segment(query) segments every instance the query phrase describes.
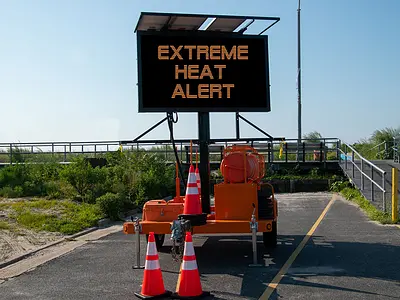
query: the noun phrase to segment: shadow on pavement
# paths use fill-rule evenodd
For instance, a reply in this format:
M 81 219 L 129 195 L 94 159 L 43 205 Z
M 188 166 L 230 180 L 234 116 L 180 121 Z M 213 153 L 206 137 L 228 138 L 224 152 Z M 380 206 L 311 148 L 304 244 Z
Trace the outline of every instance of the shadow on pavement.
M 280 284 L 295 285 L 298 293 L 304 287 L 336 291 L 338 290 L 368 295 L 389 295 L 376 292 L 363 291 L 358 288 L 344 288 L 333 284 L 307 282 L 306 280 L 319 276 L 327 276 L 344 278 L 351 277 L 373 280 L 377 279 L 391 282 L 399 287 L 400 277 L 400 262 L 399 257 L 400 247 L 395 245 L 376 243 L 344 242 L 325 241 L 321 244 L 319 236 L 313 236 L 294 262 Z M 230 284 L 226 282 L 208 280 L 204 288 L 223 297 L 214 299 L 231 299 L 233 295 L 250 299 L 258 299 L 304 237 L 303 235 L 278 235 L 278 246 L 274 249 L 266 249 L 262 242 L 262 236 L 258 236 L 257 248 L 258 254 L 258 263 L 262 264 L 262 267 L 248 267 L 252 262 L 252 256 L 251 237 L 242 235 L 229 235 L 225 236 L 208 236 L 203 245 L 198 247 L 194 239 L 196 257 L 200 274 L 204 279 L 209 275 L 226 275 L 242 279 L 239 295 L 224 290 L 224 284 Z M 169 252 L 171 247 L 163 247 L 162 252 Z M 280 296 L 275 291 L 271 299 L 276 299 Z

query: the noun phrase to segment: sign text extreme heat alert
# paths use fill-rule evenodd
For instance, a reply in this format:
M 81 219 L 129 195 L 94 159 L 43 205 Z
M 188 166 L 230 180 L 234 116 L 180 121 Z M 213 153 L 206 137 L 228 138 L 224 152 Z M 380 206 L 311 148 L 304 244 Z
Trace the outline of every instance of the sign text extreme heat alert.
M 191 99 L 196 98 L 231 98 L 231 94 L 235 87 L 235 83 L 224 83 L 223 81 L 225 72 L 229 72 L 227 65 L 223 63 L 224 61 L 243 60 L 248 60 L 248 45 L 236 45 L 229 47 L 218 45 L 181 45 L 177 46 L 169 45 L 158 45 L 158 61 L 168 60 L 176 61 L 173 75 L 175 80 L 193 80 L 193 83 L 189 83 L 183 84 L 177 83 L 171 93 L 171 98 Z M 182 60 L 189 61 L 193 61 L 193 64 L 178 64 Z M 221 83 L 201 83 L 202 80 L 207 81 L 213 80 Z M 217 65 L 212 63 L 218 61 Z M 204 61 L 209 62 L 204 65 Z M 199 64 L 200 60 L 203 64 Z

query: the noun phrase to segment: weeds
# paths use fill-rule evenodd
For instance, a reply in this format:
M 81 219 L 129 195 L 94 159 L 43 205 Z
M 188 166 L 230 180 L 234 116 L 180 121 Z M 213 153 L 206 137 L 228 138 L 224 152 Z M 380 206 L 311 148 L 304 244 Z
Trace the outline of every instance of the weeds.
M 64 234 L 72 234 L 89 227 L 96 225 L 97 221 L 104 216 L 99 206 L 83 203 L 79 203 L 67 200 L 61 201 L 57 200 L 53 200 L 37 199 L 39 200 L 27 201 L 22 201 L 11 204 L 12 212 L 9 217 L 14 220 L 20 225 L 26 228 L 41 231 L 60 232 Z
M 10 229 L 10 227 L 9 223 L 4 221 L 0 221 L 0 230 L 6 230 Z
M 11 165 L 0 169 L 0 197 L 15 198 L 30 196 L 37 196 L 51 200 L 67 199 L 90 204 L 102 209 L 104 215 L 116 219 L 120 213 L 142 205 L 149 199 L 163 198 L 174 193 L 174 167 L 166 164 L 164 159 L 158 154 L 152 154 L 145 151 L 133 152 L 118 152 L 108 153 L 102 158 L 107 162 L 101 166 L 93 167 L 92 162 L 82 155 L 74 158 L 73 163 L 66 165 L 57 164 L 50 158 L 37 163 Z M 17 204 L 13 204 L 13 208 L 22 214 L 21 209 L 48 209 L 61 206 L 55 202 L 45 202 L 31 202 L 27 201 Z M 39 215 L 37 224 L 31 220 L 32 216 L 25 212 L 20 217 L 20 222 L 38 228 L 38 224 L 55 222 L 50 215 Z M 118 201 L 111 197 L 101 197 L 107 195 L 118 195 Z M 75 227 L 68 225 L 66 231 L 73 231 Z M 58 224 L 53 226 L 51 227 L 59 228 Z M 90 213 L 86 218 L 91 219 Z M 18 162 L 25 161 L 19 158 Z
M 378 209 L 368 200 L 362 195 L 360 191 L 352 187 L 348 181 L 337 181 L 331 185 L 331 191 L 340 193 L 344 198 L 357 204 L 367 215 L 371 220 L 376 221 L 382 224 L 393 224 L 393 221 L 391 219 L 391 214 L 383 212 Z

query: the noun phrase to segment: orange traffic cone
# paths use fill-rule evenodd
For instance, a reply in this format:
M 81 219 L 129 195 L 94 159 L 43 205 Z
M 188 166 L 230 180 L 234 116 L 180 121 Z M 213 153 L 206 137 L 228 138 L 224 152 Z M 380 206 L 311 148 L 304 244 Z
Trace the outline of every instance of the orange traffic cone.
M 171 292 L 166 290 L 165 289 L 160 266 L 159 261 L 158 253 L 156 247 L 155 241 L 154 232 L 150 232 L 149 235 L 147 249 L 145 266 L 143 279 L 141 293 L 135 293 L 136 296 L 141 299 L 152 299 L 171 296 Z
M 196 176 L 195 174 L 193 165 L 190 165 L 187 185 L 185 199 L 184 210 L 183 214 L 186 215 L 198 215 L 202 214 L 202 212 L 200 200 L 198 187 L 196 181 Z
M 197 166 L 195 172 L 196 178 L 196 182 L 198 187 L 199 193 L 200 196 L 201 194 L 201 181 L 198 167 Z
M 185 239 L 184 254 L 179 276 L 176 291 L 172 296 L 173 298 L 184 299 L 199 299 L 206 296 L 210 296 L 210 292 L 204 292 L 202 289 L 201 283 L 194 250 L 191 233 L 187 231 Z

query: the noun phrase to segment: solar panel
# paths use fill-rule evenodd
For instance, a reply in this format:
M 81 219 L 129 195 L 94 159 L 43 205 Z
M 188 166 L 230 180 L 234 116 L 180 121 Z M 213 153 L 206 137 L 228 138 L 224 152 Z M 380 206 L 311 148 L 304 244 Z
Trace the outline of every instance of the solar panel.
M 176 16 L 178 17 L 174 17 L 168 28 L 170 30 L 198 30 L 203 23 L 207 20 L 207 17 L 194 17 Z
M 247 20 L 245 19 L 247 18 L 215 18 L 213 22 L 208 26 L 206 30 L 209 31 L 234 32 L 233 31 Z
M 169 20 L 171 16 L 165 15 L 141 15 L 138 24 L 136 28 L 137 31 L 156 30 L 161 30 Z
M 263 20 L 274 21 L 274 23 L 262 31 L 263 33 L 281 19 L 277 17 L 265 17 L 243 16 L 215 15 L 193 14 L 171 13 L 156 13 L 142 12 L 134 32 L 152 30 L 158 31 L 163 30 L 188 30 L 186 31 L 198 30 L 210 17 L 215 19 L 204 29 L 207 31 L 233 32 L 248 19 L 253 21 L 247 25 L 249 25 L 255 20 Z

